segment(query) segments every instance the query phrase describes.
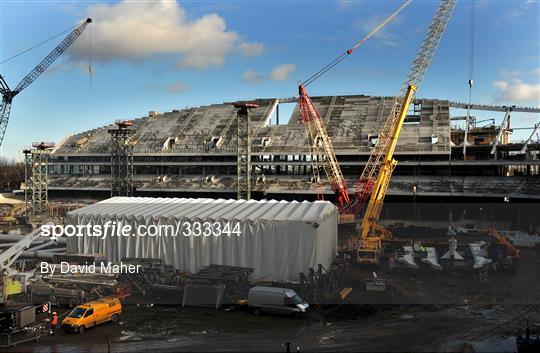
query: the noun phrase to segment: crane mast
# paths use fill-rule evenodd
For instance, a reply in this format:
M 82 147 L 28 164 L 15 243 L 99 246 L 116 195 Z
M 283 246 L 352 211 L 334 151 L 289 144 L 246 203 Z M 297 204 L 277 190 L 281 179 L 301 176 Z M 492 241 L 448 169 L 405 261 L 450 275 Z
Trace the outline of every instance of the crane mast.
M 358 250 L 358 262 L 365 262 L 378 263 L 381 246 L 381 241 L 390 234 L 377 224 L 383 203 L 393 171 L 397 163 L 393 156 L 402 127 L 410 105 L 414 98 L 416 91 L 422 82 L 451 16 L 457 0 L 442 0 L 437 9 L 426 34 L 414 59 L 404 82 L 399 95 L 395 98 L 392 109 L 379 134 L 377 142 L 361 175 L 356 192 L 359 202 L 364 202 L 369 196 L 369 201 L 360 225 L 360 246 Z
M 0 76 L 0 93 L 2 96 L 2 102 L 0 108 L 0 146 L 1 146 L 9 120 L 10 112 L 13 98 L 26 88 L 46 70 L 84 31 L 88 24 L 92 22 L 91 18 L 87 18 L 83 23 L 79 25 L 55 48 L 31 71 L 21 80 L 14 90 L 11 90 L 1 75 Z

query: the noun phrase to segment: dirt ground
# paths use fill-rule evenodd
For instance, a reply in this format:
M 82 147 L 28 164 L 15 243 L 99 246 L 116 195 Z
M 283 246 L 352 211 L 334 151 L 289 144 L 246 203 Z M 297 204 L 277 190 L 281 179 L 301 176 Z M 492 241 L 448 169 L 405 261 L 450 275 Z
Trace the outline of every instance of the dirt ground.
M 482 345 L 492 352 L 502 342 L 507 342 L 505 347 L 511 346 L 512 340 L 508 338 L 521 329 L 525 319 L 539 321 L 540 306 L 513 306 L 498 305 L 489 309 L 448 306 L 441 308 L 404 307 L 378 312 L 371 317 L 354 320 L 327 320 L 318 313 L 313 313 L 309 317 L 297 320 L 283 317 L 269 316 L 257 317 L 243 310 L 220 311 L 205 309 L 156 308 L 127 306 L 120 324 L 106 324 L 87 330 L 84 335 L 59 333 L 55 336 L 46 337 L 36 344 L 29 343 L 7 350 L 11 352 L 107 352 L 109 345 L 112 352 L 151 351 L 263 351 L 284 352 L 284 342 L 292 342 L 303 351 L 380 351 L 405 352 L 460 351 L 464 343 Z
M 480 284 L 474 281 L 471 271 L 449 272 L 435 272 L 423 268 L 417 271 L 402 269 L 390 271 L 385 265 L 375 269 L 352 267 L 344 276 L 344 284 L 353 288 L 345 306 L 320 309 L 314 308 L 306 318 L 298 319 L 270 315 L 256 316 L 242 307 L 226 308 L 217 310 L 198 308 L 182 308 L 178 306 L 151 305 L 134 297 L 126 302 L 120 324 L 104 324 L 88 330 L 83 335 L 58 332 L 56 336 L 43 337 L 39 342 L 26 343 L 4 350 L 8 352 L 106 352 L 241 351 L 285 352 L 285 342 L 292 342 L 303 351 L 422 352 L 516 352 L 515 335 L 523 333 L 527 322 L 532 326 L 534 335 L 540 331 L 540 254 L 533 249 L 523 249 L 516 273 L 491 273 L 489 282 Z M 386 292 L 367 292 L 363 281 L 372 277 L 374 269 L 386 282 Z M 444 231 L 436 233 L 430 231 L 430 241 L 447 248 L 448 238 Z M 471 240 L 464 237 L 457 240 L 464 246 Z M 420 234 L 414 239 L 421 239 L 424 235 Z
M 292 342 L 303 351 L 322 351 L 463 352 L 512 352 L 516 350 L 514 335 L 523 333 L 526 322 L 532 324 L 534 334 L 540 325 L 540 257 L 532 250 L 525 250 L 516 274 L 493 274 L 490 283 L 476 284 L 468 274 L 431 273 L 402 271 L 390 274 L 380 271 L 381 276 L 387 278 L 388 289 L 384 292 L 367 292 L 360 284 L 360 278 L 369 278 L 371 271 L 352 269 L 345 280 L 355 288 L 348 303 L 368 305 L 375 313 L 355 319 L 347 319 L 329 314 L 334 309 L 314 310 L 304 319 L 264 315 L 259 317 L 240 307 L 219 310 L 126 304 L 120 324 L 106 324 L 90 329 L 83 335 L 59 333 L 55 336 L 44 337 L 37 343 L 28 343 L 6 350 L 12 352 L 107 352 L 109 348 L 111 352 L 156 351 L 262 351 L 285 352 L 284 342 Z M 353 304 L 339 310 L 353 310 Z

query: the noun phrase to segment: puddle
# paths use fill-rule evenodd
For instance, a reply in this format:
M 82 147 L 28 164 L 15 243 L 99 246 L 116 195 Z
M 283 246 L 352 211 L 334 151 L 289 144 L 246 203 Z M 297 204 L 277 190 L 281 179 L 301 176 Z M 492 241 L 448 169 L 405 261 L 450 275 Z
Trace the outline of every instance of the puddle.
M 324 335 L 319 338 L 319 342 L 323 344 L 328 343 L 332 340 L 333 340 L 335 336 L 333 335 Z
M 142 340 L 142 337 L 138 336 L 137 335 L 135 332 L 129 331 L 123 331 L 122 330 L 121 335 L 118 339 L 118 341 L 122 342 L 125 341 L 138 341 Z

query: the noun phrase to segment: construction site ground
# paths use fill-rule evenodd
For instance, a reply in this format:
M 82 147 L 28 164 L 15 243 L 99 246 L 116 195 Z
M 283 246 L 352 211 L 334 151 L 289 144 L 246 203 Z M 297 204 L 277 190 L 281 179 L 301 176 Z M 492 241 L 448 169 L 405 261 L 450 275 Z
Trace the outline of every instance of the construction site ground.
M 169 307 L 127 307 L 119 325 L 107 324 L 86 331 L 84 335 L 59 333 L 55 336 L 45 337 L 36 344 L 30 342 L 6 351 L 59 352 L 74 352 L 107 351 L 109 339 L 112 352 L 143 351 L 283 351 L 282 343 L 293 342 L 304 351 L 427 351 L 469 351 L 463 347 L 486 347 L 474 351 L 505 351 L 512 347 L 512 336 L 522 330 L 524 319 L 538 320 L 539 307 L 528 305 L 501 305 L 491 306 L 446 306 L 437 308 L 417 306 L 406 306 L 380 311 L 369 317 L 353 320 L 328 319 L 315 312 L 307 318 L 298 320 L 271 316 L 257 317 L 243 310 L 219 311 L 208 309 L 181 309 Z
M 112 352 L 137 351 L 284 351 L 283 343 L 292 342 L 304 351 L 415 351 L 502 352 L 515 350 L 514 334 L 522 334 L 527 321 L 535 327 L 540 327 L 540 255 L 533 249 L 524 249 L 517 273 L 509 274 L 493 273 L 489 283 L 477 284 L 467 272 L 457 274 L 402 270 L 390 273 L 381 269 L 376 270 L 379 276 L 386 279 L 387 287 L 385 292 L 367 292 L 362 282 L 372 276 L 373 269 L 352 268 L 346 275 L 345 282 L 354 288 L 345 305 L 313 309 L 306 318 L 298 319 L 268 315 L 256 316 L 244 307 L 213 309 L 157 305 L 146 303 L 135 304 L 131 301 L 125 304 L 121 322 L 117 324 L 105 324 L 88 330 L 82 335 L 59 332 L 54 336 L 43 337 L 38 343 L 26 343 L 7 350 L 13 352 L 21 351 L 44 352 L 74 352 L 107 351 L 109 344 Z

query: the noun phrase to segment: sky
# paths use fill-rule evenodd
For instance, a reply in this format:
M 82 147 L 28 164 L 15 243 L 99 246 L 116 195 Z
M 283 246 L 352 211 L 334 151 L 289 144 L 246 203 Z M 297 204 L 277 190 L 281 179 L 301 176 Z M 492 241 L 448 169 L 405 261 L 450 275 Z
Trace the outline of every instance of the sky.
M 5 60 L 92 17 L 93 21 L 79 39 L 44 73 L 31 85 L 14 98 L 10 120 L 0 153 L 2 157 L 22 159 L 22 151 L 36 141 L 58 142 L 68 135 L 112 123 L 117 119 L 132 119 L 144 116 L 151 110 L 162 112 L 193 106 L 266 97 L 289 97 L 297 94 L 297 82 L 305 79 L 352 46 L 405 1 L 125 1 L 19 1 L 1 0 L 0 5 L 0 62 Z M 495 1 L 476 0 L 472 100 L 477 103 L 540 106 L 540 1 Z M 362 94 L 391 96 L 397 94 L 437 6 L 437 1 L 415 0 L 392 22 L 336 67 L 309 86 L 310 95 Z M 459 1 L 417 97 L 468 101 L 470 18 L 470 1 Z M 0 72 L 12 88 L 64 38 L 67 33 L 0 65 Z M 531 126 L 540 120 L 539 114 L 513 114 L 513 127 Z M 504 118 L 502 113 L 483 112 L 476 114 L 479 118 L 495 118 L 498 123 Z M 513 135 L 515 140 L 524 140 L 531 131 L 521 130 Z

